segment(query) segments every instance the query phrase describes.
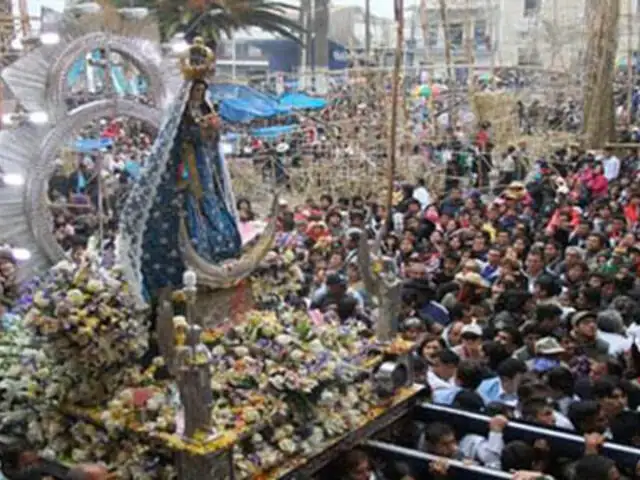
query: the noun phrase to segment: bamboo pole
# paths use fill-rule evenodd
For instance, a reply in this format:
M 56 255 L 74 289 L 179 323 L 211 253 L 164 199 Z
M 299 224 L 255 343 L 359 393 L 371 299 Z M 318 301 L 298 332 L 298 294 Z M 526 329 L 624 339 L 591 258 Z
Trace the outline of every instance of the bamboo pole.
M 495 30 L 494 15 L 493 0 L 486 0 L 486 9 L 489 14 L 488 16 L 487 29 L 489 33 L 488 35 L 489 41 L 487 47 L 489 48 L 490 58 L 491 87 L 495 88 L 496 84 L 495 80 L 496 76 L 496 55 L 495 50 L 493 47 L 495 43 L 495 35 L 494 28 Z
M 472 5 L 471 0 L 466 0 L 465 9 L 465 24 L 466 52 L 467 62 L 470 66 L 468 69 L 468 76 L 467 80 L 469 91 L 469 95 L 473 96 L 474 91 L 475 61 L 474 49 L 475 45 L 475 37 L 471 19 L 471 11 Z
M 632 46 L 633 30 L 633 6 L 631 0 L 627 0 L 627 114 L 629 125 L 631 125 L 632 121 L 631 115 L 633 99 L 634 78 L 635 74 L 635 67 L 633 64 L 633 50 Z
M 451 43 L 450 45 L 448 18 L 446 0 L 439 0 L 441 22 L 443 27 L 444 37 L 445 58 L 447 73 L 447 86 L 451 92 L 455 86 L 454 83 L 451 53 Z M 456 124 L 456 109 L 452 107 L 449 113 L 449 126 L 452 126 Z
M 403 0 L 395 0 L 396 4 L 396 43 L 394 65 L 394 70 L 392 80 L 392 87 L 391 124 L 389 148 L 388 183 L 387 200 L 386 198 L 387 211 L 390 215 L 393 204 L 393 191 L 396 166 L 396 151 L 397 129 L 398 99 L 398 95 L 403 45 L 404 13 L 403 4 Z

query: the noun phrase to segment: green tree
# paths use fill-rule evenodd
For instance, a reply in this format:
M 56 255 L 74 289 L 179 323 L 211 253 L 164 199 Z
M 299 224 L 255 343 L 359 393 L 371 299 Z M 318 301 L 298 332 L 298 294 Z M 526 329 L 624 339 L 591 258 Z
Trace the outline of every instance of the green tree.
M 136 0 L 133 5 L 137 7 L 147 7 L 157 15 L 163 41 L 169 41 L 176 33 L 186 32 L 185 36 L 190 39 L 196 36 L 202 36 L 208 44 L 217 43 L 222 35 L 230 37 L 234 31 L 249 27 L 256 27 L 298 41 L 302 30 L 295 14 L 297 8 L 280 1 L 264 0 Z M 116 0 L 116 7 L 128 7 L 132 6 L 132 0 Z

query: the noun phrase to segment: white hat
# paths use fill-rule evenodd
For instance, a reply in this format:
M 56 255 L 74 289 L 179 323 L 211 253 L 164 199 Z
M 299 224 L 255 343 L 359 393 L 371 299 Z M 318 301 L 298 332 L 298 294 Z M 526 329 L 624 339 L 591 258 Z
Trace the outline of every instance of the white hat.
M 482 328 L 477 323 L 473 322 L 464 326 L 461 330 L 461 335 L 463 336 L 466 334 L 472 334 L 481 337 L 483 333 Z
M 276 152 L 279 153 L 285 153 L 289 150 L 289 146 L 287 143 L 283 142 L 276 146 Z

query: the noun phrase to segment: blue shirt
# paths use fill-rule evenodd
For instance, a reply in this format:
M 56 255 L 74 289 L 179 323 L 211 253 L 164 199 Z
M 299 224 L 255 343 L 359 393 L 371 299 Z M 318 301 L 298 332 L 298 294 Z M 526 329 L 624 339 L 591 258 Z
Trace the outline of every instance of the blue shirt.
M 453 386 L 455 387 L 439 389 L 432 393 L 432 399 L 434 404 L 448 405 L 448 406 L 452 405 L 454 401 L 456 396 L 462 389 L 458 386 Z
M 499 377 L 495 377 L 483 381 L 479 386 L 476 391 L 482 398 L 486 405 L 495 402 L 501 403 L 513 407 L 517 405 L 518 401 L 517 395 L 513 394 L 509 394 L 504 391 Z
M 420 309 L 420 318 L 427 318 L 441 325 L 445 326 L 450 323 L 450 318 L 448 310 L 444 306 L 439 303 L 434 301 L 430 301 Z

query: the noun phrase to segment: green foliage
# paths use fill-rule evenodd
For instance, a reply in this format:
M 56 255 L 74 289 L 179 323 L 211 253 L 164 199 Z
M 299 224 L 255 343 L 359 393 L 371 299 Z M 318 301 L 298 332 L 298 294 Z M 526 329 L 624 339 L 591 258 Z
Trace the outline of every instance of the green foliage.
M 135 0 L 135 6 L 148 8 L 156 14 L 159 22 L 163 41 L 167 41 L 177 33 L 183 31 L 188 32 L 187 38 L 198 35 L 203 37 L 208 44 L 217 43 L 221 36 L 231 37 L 234 31 L 249 27 L 257 27 L 293 40 L 298 41 L 302 30 L 297 20 L 292 19 L 293 15 L 298 9 L 283 2 L 270 0 Z M 115 7 L 127 7 L 132 6 L 130 0 L 114 0 Z

